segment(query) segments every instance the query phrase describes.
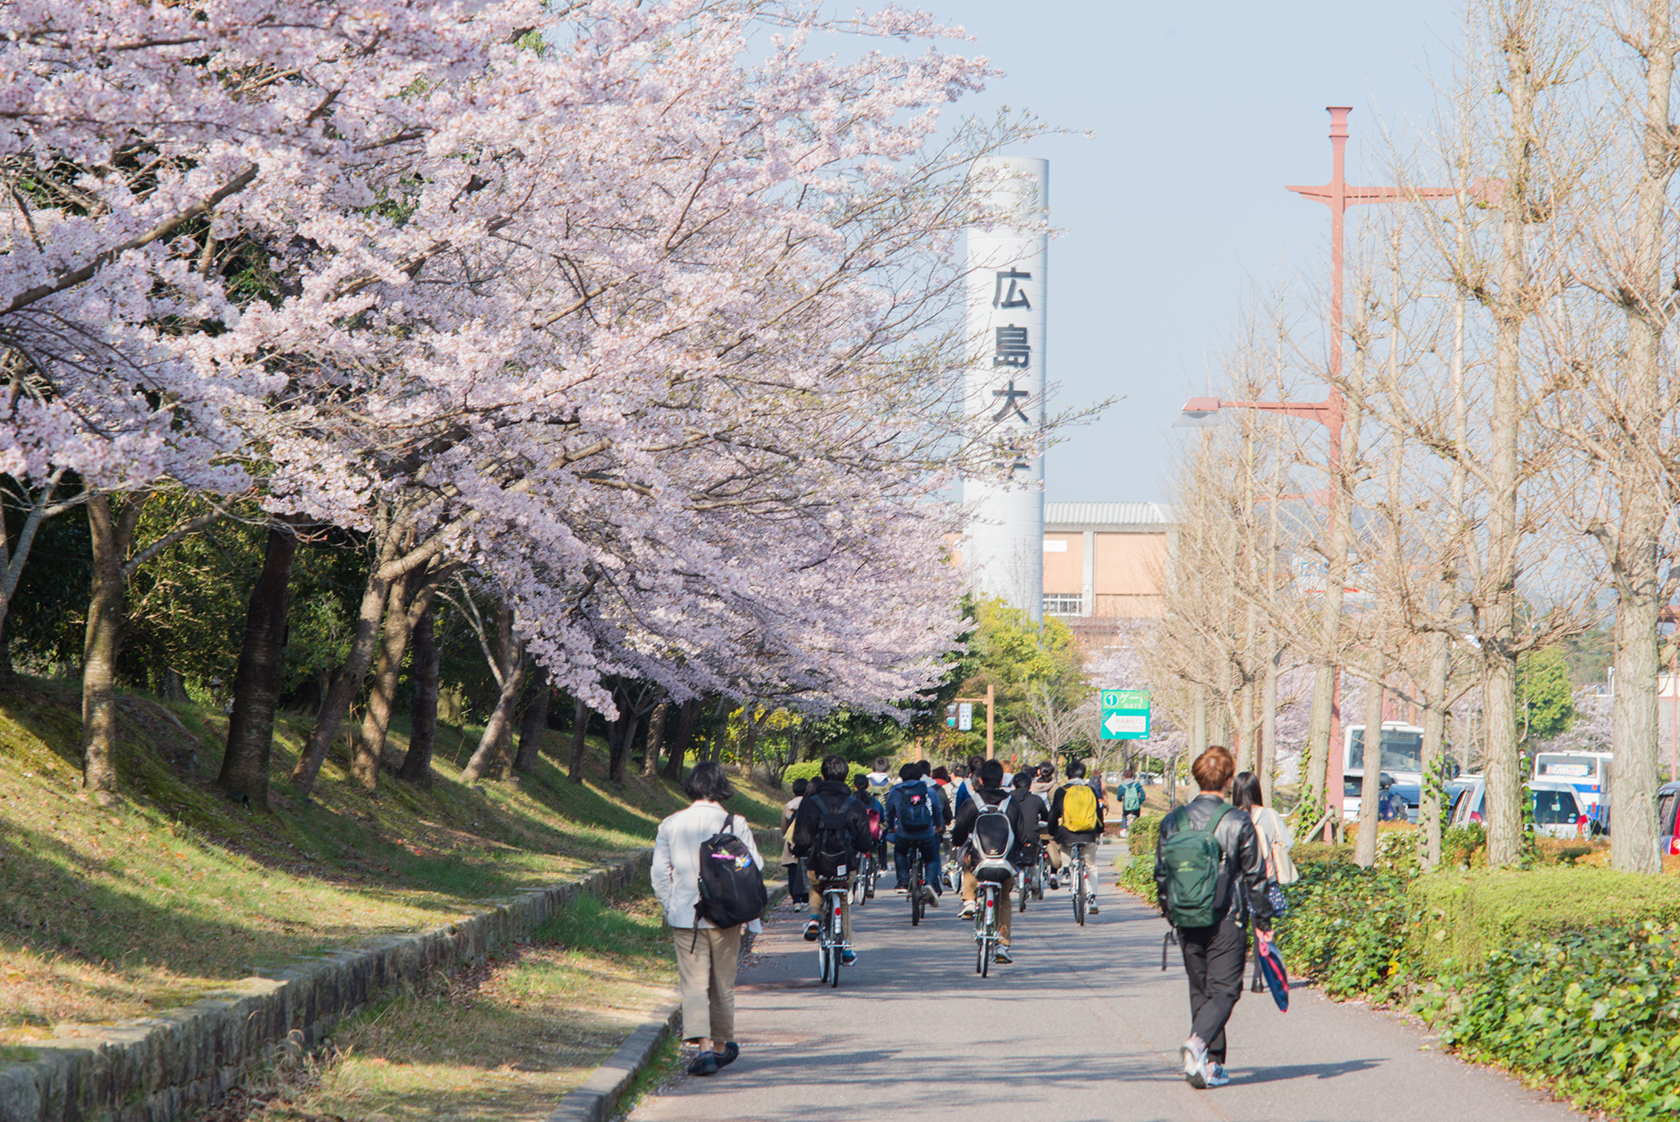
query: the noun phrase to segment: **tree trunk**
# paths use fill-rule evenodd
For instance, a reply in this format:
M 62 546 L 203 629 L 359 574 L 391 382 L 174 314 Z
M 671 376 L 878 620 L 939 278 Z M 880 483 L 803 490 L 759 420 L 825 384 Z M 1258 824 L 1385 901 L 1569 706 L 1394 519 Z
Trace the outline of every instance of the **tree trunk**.
M 518 752 L 513 765 L 515 772 L 528 774 L 534 772 L 539 761 L 542 736 L 546 728 L 550 701 L 550 682 L 546 669 L 538 668 L 535 675 L 533 694 L 527 705 L 521 725 Z
M 626 700 L 620 700 L 621 717 L 609 726 L 609 779 L 616 784 L 622 784 L 625 777 L 627 760 L 631 750 L 639 723 L 639 716 Z
M 374 653 L 391 581 L 383 572 L 385 566 L 397 553 L 398 532 L 382 526 L 385 531 L 383 547 L 371 563 L 346 661 L 334 677 L 319 709 L 315 725 L 290 778 L 302 797 L 307 797 L 366 675 Z
M 660 753 L 664 738 L 664 731 L 671 704 L 668 700 L 659 702 L 651 716 L 642 764 L 641 774 L 645 777 L 653 777 L 657 772 Z
M 529 662 L 522 658 L 517 666 L 505 677 L 498 699 L 476 749 L 462 773 L 463 782 L 475 783 L 486 777 L 494 779 L 504 778 L 508 770 L 507 748 L 511 732 L 514 711 L 523 686 Z
M 398 772 L 398 778 L 429 788 L 432 783 L 431 761 L 435 745 L 438 711 L 438 698 L 440 675 L 440 655 L 435 639 L 433 613 L 428 603 L 417 619 L 412 635 L 414 688 L 412 706 L 412 729 L 408 751 Z
M 289 600 L 289 580 L 298 542 L 295 530 L 279 517 L 269 522 L 264 564 L 249 601 L 242 646 L 237 665 L 225 752 L 216 784 L 231 795 L 240 796 L 256 809 L 267 809 L 270 764 L 275 710 L 281 682 Z
M 1648 446 L 1670 421 L 1663 410 L 1665 303 L 1671 296 L 1664 283 L 1664 254 L 1669 237 L 1669 188 L 1674 175 L 1672 101 L 1676 51 L 1668 2 L 1645 3 L 1647 30 L 1639 47 L 1646 72 L 1642 128 L 1642 166 L 1637 188 L 1628 286 L 1639 298 L 1626 300 L 1627 338 L 1623 376 L 1614 388 L 1615 405 L 1635 435 L 1629 436 L 1617 425 L 1606 426 L 1619 450 L 1618 498 L 1621 520 L 1609 560 L 1617 597 L 1614 631 L 1613 770 L 1611 780 L 1611 866 L 1616 869 L 1653 875 L 1662 872 L 1655 798 L 1659 789 L 1658 684 L 1657 650 L 1659 613 L 1666 599 L 1661 581 L 1662 534 L 1673 491 L 1670 474 Z
M 1378 824 L 1377 804 L 1381 789 L 1381 732 L 1386 675 L 1385 645 L 1387 641 L 1385 625 L 1379 624 L 1373 647 L 1371 680 L 1367 684 L 1361 792 L 1361 803 L 1358 816 L 1358 834 L 1354 854 L 1355 863 L 1363 868 L 1371 868 L 1376 860 Z
M 82 748 L 84 767 L 83 785 L 97 804 L 108 807 L 116 801 L 118 784 L 115 766 L 118 726 L 115 674 L 123 636 L 126 581 L 124 564 L 146 495 L 130 496 L 114 513 L 112 496 L 97 494 L 87 499 L 93 564 L 84 646 L 83 673 Z
M 1657 622 L 1659 606 L 1655 593 L 1659 581 L 1654 556 L 1650 565 L 1639 564 L 1641 580 L 1628 579 L 1634 574 L 1616 573 L 1618 586 L 1630 584 L 1629 592 L 1619 595 L 1613 627 L 1615 680 L 1612 707 L 1614 766 L 1611 777 L 1611 867 L 1631 872 L 1654 874 L 1661 872 L 1661 856 L 1657 843 L 1656 797 L 1659 765 Z
M 1495 325 L 1494 379 L 1489 434 L 1486 556 L 1480 609 L 1486 739 L 1484 820 L 1487 825 L 1487 863 L 1493 868 L 1517 864 L 1522 845 L 1519 764 L 1514 703 L 1516 622 L 1515 611 L 1519 541 L 1523 531 L 1519 511 L 1519 438 L 1523 417 L 1521 393 L 1521 335 L 1529 310 L 1529 270 L 1526 258 L 1526 224 L 1531 218 L 1531 172 L 1538 139 L 1535 128 L 1532 12 L 1513 7 L 1501 42 L 1506 71 L 1502 85 L 1511 118 L 1505 131 L 1507 181 L 1503 192 L 1498 294 L 1491 309 Z
M 692 736 L 702 703 L 700 698 L 692 698 L 682 703 L 676 732 L 666 749 L 667 756 L 661 773 L 662 777 L 673 782 L 678 782 L 682 779 L 681 768 L 692 740 Z
M 590 711 L 583 699 L 577 698 L 574 703 L 571 753 L 568 776 L 572 783 L 582 783 L 587 730 Z
M 1260 777 L 1264 805 L 1271 807 L 1274 803 L 1275 774 L 1277 769 L 1277 723 L 1276 716 L 1279 680 L 1279 661 L 1281 657 L 1276 630 L 1267 628 L 1268 644 L 1261 701 L 1262 713 Z
M 437 584 L 427 574 L 428 566 L 422 564 L 391 583 L 377 664 L 361 734 L 352 755 L 351 774 L 367 791 L 375 790 L 386 744 L 400 671 L 414 627 L 420 615 L 427 611 Z
M 1419 824 L 1423 840 L 1421 862 L 1425 871 L 1438 867 L 1442 857 L 1443 799 L 1445 773 L 1443 755 L 1445 732 L 1451 637 L 1438 631 L 1430 637 L 1431 655 L 1423 716 L 1422 759 L 1423 774 L 1420 793 Z

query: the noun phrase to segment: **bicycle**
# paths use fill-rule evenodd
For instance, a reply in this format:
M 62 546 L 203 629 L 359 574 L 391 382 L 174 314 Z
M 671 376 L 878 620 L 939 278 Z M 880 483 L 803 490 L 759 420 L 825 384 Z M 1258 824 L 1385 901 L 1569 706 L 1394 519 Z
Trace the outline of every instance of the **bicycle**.
M 1046 858 L 1041 847 L 1037 859 L 1024 864 L 1018 877 L 1019 911 L 1026 912 L 1028 898 L 1043 900 L 1043 881 Z
M 1050 859 L 1047 846 L 1040 844 L 1033 889 L 1034 899 L 1043 901 L 1046 883 L 1051 872 Z
M 1077 925 L 1084 925 L 1088 907 L 1094 899 L 1094 892 L 1091 885 L 1092 872 L 1085 858 L 1085 843 L 1078 843 L 1071 847 L 1070 863 L 1068 868 L 1074 913 Z
M 879 868 L 874 851 L 869 851 L 864 856 L 857 877 L 851 889 L 853 902 L 861 907 L 868 899 L 873 897 L 875 880 L 879 873 Z
M 908 894 L 910 898 L 912 926 L 919 926 L 925 911 L 924 893 L 926 889 L 925 872 L 926 867 L 923 853 L 918 849 L 912 859 L 910 870 Z
M 977 952 L 976 972 L 983 977 L 989 976 L 989 968 L 994 960 L 1001 938 L 998 929 L 997 911 L 1001 886 L 991 881 L 980 881 L 979 886 L 979 904 L 975 913 Z
M 823 889 L 823 911 L 818 944 L 821 981 L 834 988 L 838 987 L 842 953 L 852 948 L 844 939 L 843 912 L 846 898 L 850 889 L 842 884 L 833 884 Z

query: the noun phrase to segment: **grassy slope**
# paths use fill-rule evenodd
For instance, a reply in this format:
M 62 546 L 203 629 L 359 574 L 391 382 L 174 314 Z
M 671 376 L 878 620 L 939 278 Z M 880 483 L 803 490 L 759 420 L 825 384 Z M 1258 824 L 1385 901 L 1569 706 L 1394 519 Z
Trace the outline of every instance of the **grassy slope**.
M 74 684 L 28 679 L 0 700 L 0 1047 L 49 1033 L 59 1024 L 113 1021 L 176 1006 L 212 993 L 259 968 L 380 934 L 437 925 L 527 885 L 556 882 L 648 842 L 660 818 L 686 802 L 668 784 L 633 776 L 621 791 L 604 782 L 604 753 L 593 744 L 584 785 L 575 785 L 546 757 L 535 775 L 468 788 L 456 778 L 477 730 L 439 729 L 437 781 L 430 791 L 415 790 L 385 774 L 373 796 L 348 782 L 341 746 L 324 766 L 314 800 L 299 805 L 277 781 L 272 813 L 260 814 L 230 802 L 211 784 L 219 765 L 225 716 L 130 695 L 122 700 L 124 747 L 118 768 L 128 803 L 102 812 L 78 794 L 79 702 Z M 287 775 L 308 729 L 307 719 L 285 718 L 278 726 L 273 775 Z M 744 785 L 734 807 L 761 826 L 778 821 L 779 797 Z M 559 752 L 561 735 L 549 731 L 545 749 Z M 397 752 L 407 746 L 400 729 L 392 737 Z

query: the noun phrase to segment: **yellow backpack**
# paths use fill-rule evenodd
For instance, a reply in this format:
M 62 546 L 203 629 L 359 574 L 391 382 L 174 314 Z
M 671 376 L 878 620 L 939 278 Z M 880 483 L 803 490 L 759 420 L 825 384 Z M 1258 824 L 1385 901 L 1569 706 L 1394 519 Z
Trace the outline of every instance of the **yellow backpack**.
M 1075 834 L 1094 832 L 1098 829 L 1098 810 L 1096 793 L 1087 783 L 1073 782 L 1064 789 L 1061 825 L 1065 831 Z

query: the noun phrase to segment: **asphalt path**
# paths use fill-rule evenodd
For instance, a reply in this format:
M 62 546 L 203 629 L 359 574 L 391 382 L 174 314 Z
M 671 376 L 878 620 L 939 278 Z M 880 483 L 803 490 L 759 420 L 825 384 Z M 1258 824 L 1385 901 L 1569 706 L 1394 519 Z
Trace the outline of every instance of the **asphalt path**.
M 954 892 L 913 929 L 906 900 L 890 891 L 890 874 L 875 899 L 854 913 L 854 939 L 861 961 L 843 971 L 839 990 L 818 984 L 815 946 L 801 939 L 803 909 L 778 908 L 741 971 L 737 992 L 738 1062 L 713 1078 L 683 1077 L 642 1102 L 630 1117 L 635 1122 L 770 1122 L 842 1119 L 1104 1122 L 1335 1122 L 1580 1120 L 1582 1116 L 1497 1072 L 1476 1068 L 1441 1053 L 1430 1035 L 1395 1015 L 1326 1000 L 1309 986 L 1294 989 L 1289 1013 L 1279 1013 L 1269 995 L 1243 994 L 1228 1030 L 1230 1086 L 1197 1092 L 1182 1079 L 1177 1050 L 1190 1029 L 1184 973 L 1176 947 L 1161 970 L 1164 919 L 1110 886 L 1112 849 L 1103 849 L 1102 912 L 1077 928 L 1065 888 L 1015 915 L 1013 966 L 994 966 L 989 980 L 974 973 L 973 922 L 960 921 Z

